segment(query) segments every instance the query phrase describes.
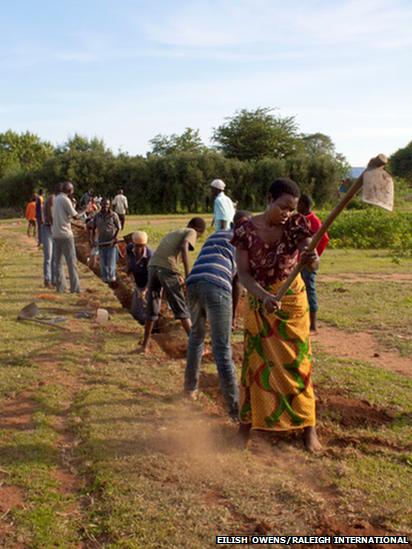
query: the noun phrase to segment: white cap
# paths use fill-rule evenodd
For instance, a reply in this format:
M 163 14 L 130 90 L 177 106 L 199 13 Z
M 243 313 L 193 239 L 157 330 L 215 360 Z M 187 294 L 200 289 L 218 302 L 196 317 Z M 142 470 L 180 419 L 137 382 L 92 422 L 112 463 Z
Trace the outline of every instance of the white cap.
M 211 187 L 222 191 L 224 190 L 226 185 L 225 184 L 221 179 L 216 179 L 212 181 L 210 185 Z

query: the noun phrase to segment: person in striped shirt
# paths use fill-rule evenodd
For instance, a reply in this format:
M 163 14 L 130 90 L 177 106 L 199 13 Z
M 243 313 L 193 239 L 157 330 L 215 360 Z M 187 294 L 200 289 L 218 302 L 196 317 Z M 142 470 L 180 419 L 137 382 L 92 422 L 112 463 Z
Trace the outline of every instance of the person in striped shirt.
M 231 331 L 239 296 L 239 286 L 234 252 L 235 248 L 230 242 L 233 236 L 232 230 L 222 230 L 214 233 L 207 239 L 200 252 L 186 281 L 188 292 L 188 301 L 192 324 L 192 328 L 189 337 L 184 387 L 186 395 L 192 399 L 197 399 L 201 359 L 203 352 L 206 329 L 206 319 L 209 319 L 213 353 L 216 361 L 221 387 L 228 409 L 230 417 L 238 422 L 239 406 L 238 402 L 239 396 L 235 369 L 232 358 L 231 345 Z M 251 215 L 246 212 L 238 211 L 235 216 L 234 224 Z

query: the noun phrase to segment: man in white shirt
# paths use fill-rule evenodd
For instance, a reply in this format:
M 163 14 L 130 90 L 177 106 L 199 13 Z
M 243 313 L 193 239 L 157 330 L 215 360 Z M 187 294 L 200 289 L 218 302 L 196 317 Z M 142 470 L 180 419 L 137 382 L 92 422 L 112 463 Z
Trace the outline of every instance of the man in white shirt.
M 125 221 L 125 217 L 128 212 L 128 202 L 127 198 L 124 194 L 122 189 L 120 189 L 115 197 L 112 202 L 112 209 L 118 216 L 120 220 L 122 230 L 124 227 Z
M 77 212 L 74 207 L 70 198 L 73 194 L 74 190 L 72 182 L 63 182 L 62 192 L 56 196 L 52 209 L 52 235 L 55 248 L 56 260 L 56 288 L 57 292 L 64 292 L 66 285 L 63 269 L 62 256 L 64 256 L 69 273 L 70 283 L 70 291 L 73 293 L 80 293 L 80 286 L 77 265 L 74 237 L 71 226 L 71 218 L 78 217 L 84 212 Z
M 214 214 L 213 221 L 216 231 L 225 230 L 229 230 L 235 213 L 235 208 L 231 199 L 224 193 L 225 183 L 220 179 L 215 179 L 210 184 L 212 195 L 214 199 Z

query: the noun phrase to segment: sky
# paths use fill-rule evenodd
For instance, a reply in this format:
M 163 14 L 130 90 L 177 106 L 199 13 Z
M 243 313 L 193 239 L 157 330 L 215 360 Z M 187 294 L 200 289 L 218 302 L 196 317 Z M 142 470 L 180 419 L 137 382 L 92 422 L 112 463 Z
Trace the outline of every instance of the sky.
M 209 144 L 213 130 L 240 109 L 273 108 L 278 116 L 294 116 L 302 133 L 323 132 L 331 137 L 338 151 L 354 166 L 364 166 L 370 157 L 382 152 L 388 155 L 412 141 L 412 2 L 408 0 L 136 0 L 18 0 L 12 2 L 2 1 L 0 20 L 0 132 L 10 129 L 19 132 L 28 130 L 55 144 L 60 144 L 76 132 L 89 137 L 99 136 L 115 152 L 120 150 L 133 154 L 145 154 L 150 148 L 149 140 L 157 134 L 182 133 L 186 127 L 198 128 L 204 143 Z

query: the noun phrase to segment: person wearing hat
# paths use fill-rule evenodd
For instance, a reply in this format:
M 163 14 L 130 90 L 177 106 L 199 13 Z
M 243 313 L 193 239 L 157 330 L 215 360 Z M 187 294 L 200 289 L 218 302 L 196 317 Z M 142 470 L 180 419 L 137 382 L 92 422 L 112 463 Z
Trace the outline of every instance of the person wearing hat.
M 143 326 L 146 319 L 147 295 L 148 273 L 148 263 L 154 252 L 147 246 L 148 240 L 148 236 L 146 232 L 142 231 L 137 231 L 132 234 L 132 242 L 126 247 L 126 272 L 134 277 L 136 287 L 133 293 L 131 307 L 131 315 Z
M 226 185 L 221 179 L 215 179 L 210 184 L 212 195 L 214 199 L 214 213 L 213 222 L 216 231 L 223 230 L 229 230 L 235 213 L 235 208 L 232 201 L 224 192 Z

